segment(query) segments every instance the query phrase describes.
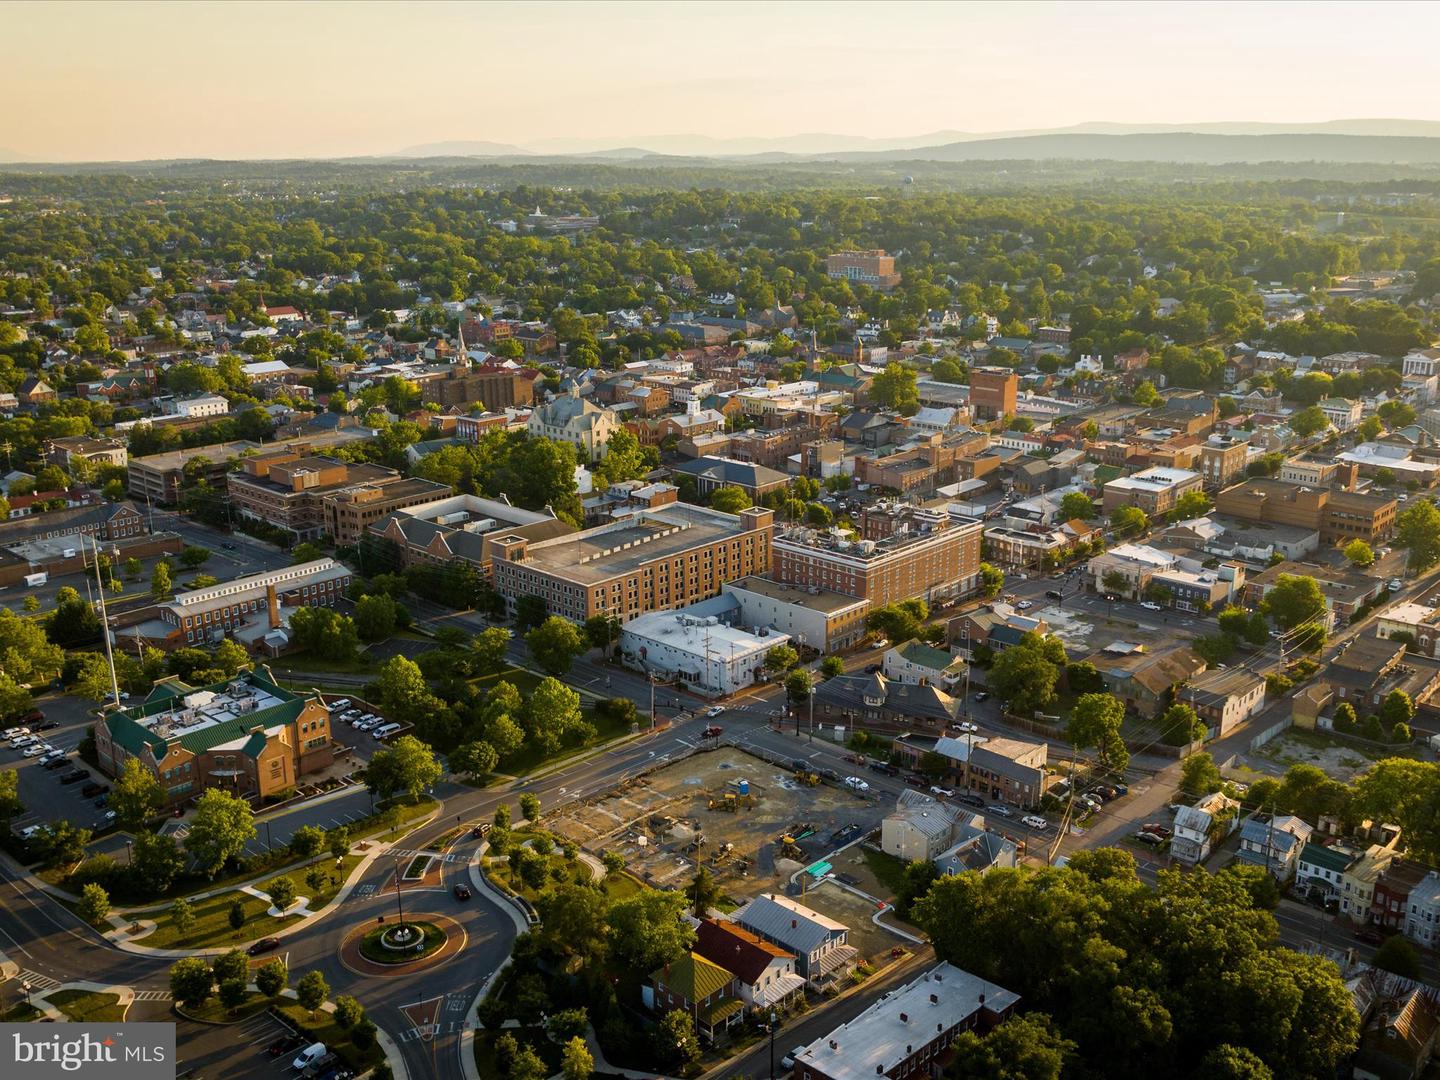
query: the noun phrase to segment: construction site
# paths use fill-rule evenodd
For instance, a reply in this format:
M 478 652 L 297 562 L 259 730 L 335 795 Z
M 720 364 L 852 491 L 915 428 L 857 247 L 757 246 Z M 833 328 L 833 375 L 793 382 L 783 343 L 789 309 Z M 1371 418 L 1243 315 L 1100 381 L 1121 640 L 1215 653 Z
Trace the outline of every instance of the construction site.
M 810 867 L 817 876 L 825 873 L 824 856 L 875 829 L 886 811 L 875 800 L 825 783 L 814 773 L 793 770 L 784 763 L 769 763 L 734 747 L 703 751 L 630 780 L 607 793 L 569 807 L 545 821 L 551 831 L 595 853 L 614 850 L 625 857 L 628 871 L 656 888 L 684 886 L 699 864 L 708 867 L 724 892 L 737 899 L 768 891 L 785 892 L 800 872 Z

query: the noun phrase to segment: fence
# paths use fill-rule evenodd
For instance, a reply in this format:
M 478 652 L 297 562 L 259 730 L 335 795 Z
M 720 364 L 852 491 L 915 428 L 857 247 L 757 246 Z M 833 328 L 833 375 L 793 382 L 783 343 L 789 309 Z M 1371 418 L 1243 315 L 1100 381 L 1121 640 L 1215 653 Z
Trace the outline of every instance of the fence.
M 1279 721 L 1252 737 L 1249 746 L 1250 752 L 1255 753 L 1293 725 L 1293 716 L 1287 716 Z

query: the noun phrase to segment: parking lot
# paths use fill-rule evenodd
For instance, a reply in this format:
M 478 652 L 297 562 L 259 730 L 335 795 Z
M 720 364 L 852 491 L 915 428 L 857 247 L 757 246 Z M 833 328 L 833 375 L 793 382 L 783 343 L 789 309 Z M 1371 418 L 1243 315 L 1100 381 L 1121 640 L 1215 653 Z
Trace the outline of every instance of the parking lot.
M 93 718 L 94 702 L 66 695 L 47 695 L 36 700 L 36 705 L 45 715 L 45 723 L 55 723 L 57 727 L 33 732 L 37 739 L 69 755 L 64 766 L 47 769 L 40 765 L 38 756 L 24 757 L 24 747 L 14 748 L 8 740 L 0 748 L 0 767 L 16 769 L 23 812 L 12 820 L 12 827 L 18 832 L 30 826 L 61 819 L 92 829 L 105 827 L 105 808 L 94 805 L 99 794 L 83 795 L 88 784 L 106 785 L 109 781 L 95 769 L 81 761 L 75 752 Z M 75 769 L 84 769 L 91 774 L 89 778 L 62 784 L 62 777 Z
M 272 1056 L 266 1051 L 273 1043 L 294 1033 L 290 1027 L 268 1013 L 261 1013 L 233 1025 L 219 1026 L 178 1019 L 176 1023 L 177 1053 L 177 1073 L 203 1076 L 207 1080 L 267 1080 L 294 1075 L 291 1066 L 295 1050 Z

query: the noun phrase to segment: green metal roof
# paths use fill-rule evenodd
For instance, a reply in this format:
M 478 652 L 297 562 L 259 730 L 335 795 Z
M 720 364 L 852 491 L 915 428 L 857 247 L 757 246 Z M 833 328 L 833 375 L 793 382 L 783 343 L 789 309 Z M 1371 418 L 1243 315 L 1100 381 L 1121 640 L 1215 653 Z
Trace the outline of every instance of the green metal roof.
M 132 754 L 139 755 L 148 743 L 157 758 L 163 757 L 167 746 L 175 742 L 192 753 L 199 754 L 215 746 L 244 738 L 258 727 L 265 731 L 293 722 L 303 710 L 311 695 L 297 695 L 276 685 L 265 668 L 242 673 L 233 679 L 203 687 L 194 687 L 175 677 L 160 680 L 141 705 L 108 714 L 105 720 L 113 740 Z M 177 699 L 202 690 L 223 693 L 235 682 L 243 682 L 280 699 L 279 704 L 229 720 L 166 738 L 139 722 L 144 719 L 172 710 Z M 264 745 L 264 735 L 258 735 L 245 743 L 244 752 L 256 757 Z
M 900 647 L 899 654 L 907 661 L 930 669 L 942 671 L 949 667 L 956 660 L 949 653 L 925 644 L 915 638 Z
M 708 996 L 724 989 L 734 977 L 726 970 L 692 952 L 669 965 L 669 969 L 662 968 L 652 973 L 652 980 L 658 986 L 666 986 L 674 993 L 691 1002 L 697 1002 Z
M 1307 841 L 1301 852 L 1300 861 L 1342 874 L 1355 860 L 1356 855 L 1352 852 Z

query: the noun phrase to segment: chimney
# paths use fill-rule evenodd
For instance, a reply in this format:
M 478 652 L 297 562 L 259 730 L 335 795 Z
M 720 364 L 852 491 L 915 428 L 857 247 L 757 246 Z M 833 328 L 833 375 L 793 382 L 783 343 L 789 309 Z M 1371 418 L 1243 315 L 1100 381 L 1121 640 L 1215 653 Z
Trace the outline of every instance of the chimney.
M 798 920 L 792 919 L 792 929 L 798 929 Z
M 267 585 L 266 589 L 269 623 L 270 629 L 277 629 L 281 627 L 280 605 L 274 583 Z
M 938 995 L 932 993 L 928 996 L 931 1004 L 938 1004 Z
M 899 1014 L 899 1019 L 902 1024 L 908 1023 L 908 1014 L 903 1012 Z

